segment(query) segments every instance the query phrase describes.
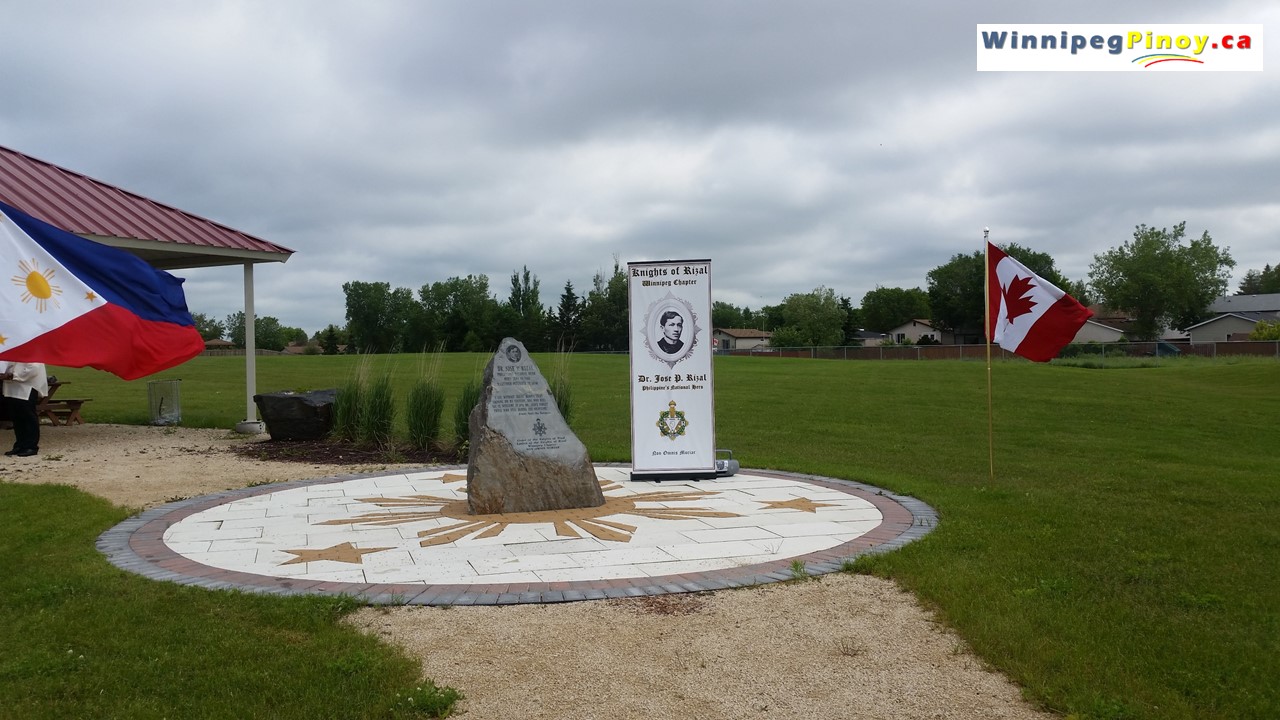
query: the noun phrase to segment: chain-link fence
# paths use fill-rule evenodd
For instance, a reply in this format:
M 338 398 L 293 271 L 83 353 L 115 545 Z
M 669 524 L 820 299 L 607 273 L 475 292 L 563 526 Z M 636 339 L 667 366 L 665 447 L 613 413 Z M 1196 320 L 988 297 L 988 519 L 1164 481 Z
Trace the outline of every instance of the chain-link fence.
M 986 360 L 988 348 L 981 344 L 966 345 L 888 345 L 865 347 L 846 346 L 826 347 L 754 348 L 747 350 L 720 351 L 720 355 L 857 360 Z M 1154 342 L 1112 343 L 1074 343 L 1067 346 L 1058 355 L 1063 358 L 1083 356 L 1116 357 L 1170 357 L 1190 355 L 1210 358 L 1247 355 L 1280 358 L 1280 341 L 1243 341 L 1200 343 L 1168 342 Z M 993 359 L 1014 359 L 1018 356 L 992 345 L 991 354 Z

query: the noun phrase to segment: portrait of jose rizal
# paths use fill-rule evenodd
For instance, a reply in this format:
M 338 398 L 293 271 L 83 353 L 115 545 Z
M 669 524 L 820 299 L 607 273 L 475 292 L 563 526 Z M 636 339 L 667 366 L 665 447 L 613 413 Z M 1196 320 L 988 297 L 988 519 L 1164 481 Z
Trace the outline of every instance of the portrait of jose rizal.
M 681 313 L 668 309 L 659 316 L 659 328 L 663 337 L 658 339 L 657 344 L 660 350 L 665 353 L 674 355 L 680 353 L 686 345 L 682 339 L 685 320 Z

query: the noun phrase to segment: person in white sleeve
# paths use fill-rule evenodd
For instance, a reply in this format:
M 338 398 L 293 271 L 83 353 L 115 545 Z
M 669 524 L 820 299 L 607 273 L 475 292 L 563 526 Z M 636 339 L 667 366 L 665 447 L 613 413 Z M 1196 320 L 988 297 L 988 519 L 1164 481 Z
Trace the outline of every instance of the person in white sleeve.
M 48 384 L 45 366 L 41 363 L 0 362 L 0 377 L 3 381 L 3 400 L 13 425 L 15 440 L 13 448 L 3 454 L 8 456 L 27 457 L 38 455 L 40 426 L 36 410 L 41 398 L 48 396 Z

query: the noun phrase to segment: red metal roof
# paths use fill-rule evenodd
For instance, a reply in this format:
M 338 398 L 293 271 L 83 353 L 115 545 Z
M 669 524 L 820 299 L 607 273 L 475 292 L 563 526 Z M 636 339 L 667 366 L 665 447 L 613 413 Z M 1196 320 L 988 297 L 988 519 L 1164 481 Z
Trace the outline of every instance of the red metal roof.
M 200 248 L 208 248 L 211 254 L 225 257 L 232 262 L 244 262 L 246 258 L 285 261 L 294 251 L 284 247 L 13 150 L 0 146 L 0 200 L 72 233 L 98 238 L 149 241 L 183 246 L 183 254 L 200 254 Z

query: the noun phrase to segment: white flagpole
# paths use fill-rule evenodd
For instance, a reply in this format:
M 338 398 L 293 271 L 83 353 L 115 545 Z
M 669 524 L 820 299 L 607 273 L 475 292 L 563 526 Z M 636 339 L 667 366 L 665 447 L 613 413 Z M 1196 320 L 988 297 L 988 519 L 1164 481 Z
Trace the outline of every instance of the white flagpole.
M 984 227 L 983 260 L 982 272 L 984 292 L 984 325 L 983 332 L 986 338 L 988 421 L 989 478 L 993 484 L 995 480 L 994 469 L 993 413 L 992 384 L 991 337 L 990 296 L 989 235 L 989 228 Z

